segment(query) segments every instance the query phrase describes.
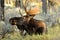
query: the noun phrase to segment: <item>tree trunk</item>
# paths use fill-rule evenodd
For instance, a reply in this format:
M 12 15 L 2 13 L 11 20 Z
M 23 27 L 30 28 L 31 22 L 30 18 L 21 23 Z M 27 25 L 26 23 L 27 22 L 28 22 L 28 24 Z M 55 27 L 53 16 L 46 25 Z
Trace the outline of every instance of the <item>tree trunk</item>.
M 2 12 L 2 19 L 4 22 L 4 0 L 1 0 L 1 4 Z
M 47 0 L 42 0 L 42 7 L 43 13 L 47 13 Z

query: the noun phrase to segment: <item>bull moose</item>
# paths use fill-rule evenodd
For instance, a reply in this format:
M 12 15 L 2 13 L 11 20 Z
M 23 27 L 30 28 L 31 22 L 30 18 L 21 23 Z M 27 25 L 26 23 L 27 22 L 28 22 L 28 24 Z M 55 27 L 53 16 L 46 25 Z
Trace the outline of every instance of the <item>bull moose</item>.
M 22 17 L 16 17 L 10 18 L 9 23 L 13 25 L 16 25 L 18 29 L 22 32 L 24 32 L 24 29 L 28 34 L 32 35 L 33 34 L 41 34 L 46 33 L 47 28 L 45 22 L 41 20 L 37 20 L 32 18 L 29 20 L 27 20 L 31 17 L 24 16 Z M 25 35 L 24 33 L 23 35 Z

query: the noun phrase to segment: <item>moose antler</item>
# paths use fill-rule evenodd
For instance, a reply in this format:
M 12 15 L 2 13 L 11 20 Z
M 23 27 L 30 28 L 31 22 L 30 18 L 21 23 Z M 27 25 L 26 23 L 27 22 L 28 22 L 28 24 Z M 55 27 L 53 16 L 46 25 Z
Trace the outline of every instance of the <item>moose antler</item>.
M 20 15 L 23 16 L 21 12 L 21 9 L 19 9 Z
M 27 15 L 29 15 L 29 11 L 31 10 L 31 7 L 29 8 L 29 11 L 27 11 L 27 2 L 28 0 L 25 1 L 25 3 L 23 4 L 24 9 Z M 25 4 L 25 5 L 24 5 Z
M 38 3 L 35 2 L 29 2 L 29 3 L 25 2 L 25 5 L 23 5 L 24 6 L 24 9 L 27 15 L 31 15 L 34 16 L 34 15 L 39 14 L 40 11 L 39 6 L 37 5 Z M 29 6 L 29 7 L 26 7 Z M 27 9 L 28 8 L 28 9 Z M 28 10 L 28 11 L 27 11 Z

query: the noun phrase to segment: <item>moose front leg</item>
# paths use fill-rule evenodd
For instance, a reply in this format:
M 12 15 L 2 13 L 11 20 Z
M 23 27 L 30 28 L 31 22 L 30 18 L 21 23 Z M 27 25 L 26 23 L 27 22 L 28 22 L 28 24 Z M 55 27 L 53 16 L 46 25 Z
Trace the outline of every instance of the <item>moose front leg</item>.
M 25 36 L 27 32 L 25 31 L 27 30 L 22 30 L 21 33 L 22 36 Z

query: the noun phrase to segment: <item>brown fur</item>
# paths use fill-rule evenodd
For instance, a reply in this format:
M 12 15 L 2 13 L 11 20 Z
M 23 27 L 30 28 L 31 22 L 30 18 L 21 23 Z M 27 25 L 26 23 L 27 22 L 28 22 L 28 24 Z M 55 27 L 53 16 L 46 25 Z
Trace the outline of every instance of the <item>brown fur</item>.
M 32 19 L 30 20 L 28 25 L 30 25 L 28 27 L 30 31 L 34 31 L 32 32 L 36 34 L 39 33 L 37 34 L 42 34 L 46 32 L 46 27 L 47 29 L 45 22 L 41 20 Z
M 16 25 L 18 27 L 19 30 L 26 30 L 28 34 L 30 34 L 30 35 L 34 33 L 34 34 L 37 34 L 38 33 L 38 34 L 42 34 L 46 32 L 46 29 L 47 28 L 45 22 L 41 20 L 37 20 L 32 18 L 32 17 L 27 17 L 27 16 L 24 16 L 23 18 L 22 17 L 15 17 L 15 18 L 12 18 L 10 19 L 10 22 L 12 25 Z M 22 22 L 20 22 L 21 20 Z M 11 21 L 13 21 L 11 22 Z M 22 19 L 22 20 L 21 19 Z M 18 22 L 17 22 L 18 21 Z M 22 25 L 21 25 L 22 24 Z

